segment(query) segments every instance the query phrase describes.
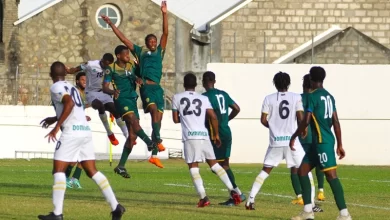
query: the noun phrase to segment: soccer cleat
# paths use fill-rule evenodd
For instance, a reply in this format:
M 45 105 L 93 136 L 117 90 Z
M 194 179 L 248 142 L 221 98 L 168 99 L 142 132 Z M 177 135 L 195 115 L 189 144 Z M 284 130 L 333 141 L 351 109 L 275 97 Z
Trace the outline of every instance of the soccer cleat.
M 43 220 L 63 220 L 63 216 L 62 214 L 60 215 L 56 215 L 52 212 L 51 212 L 47 215 L 38 215 L 38 219 Z
M 74 178 L 72 178 L 72 182 L 74 187 L 80 189 L 82 188 L 78 179 Z
M 325 199 L 324 192 L 320 191 L 320 193 L 319 191 L 317 197 L 318 201 L 325 201 Z
M 160 139 L 157 144 L 158 151 L 161 152 L 165 151 L 165 148 L 162 143 L 162 140 Z
M 300 196 L 301 197 L 297 197 L 297 198 L 292 200 L 291 203 L 293 204 L 304 205 L 304 202 L 302 197 Z
M 352 219 L 351 215 L 346 216 L 342 216 L 340 215 L 335 219 L 338 220 L 352 220 Z
M 116 145 L 115 146 L 119 144 L 119 142 L 116 138 L 114 134 L 113 133 L 110 135 L 108 135 L 108 137 L 112 145 Z
M 210 202 L 207 196 L 206 196 L 202 199 L 200 199 L 197 205 L 197 207 L 205 207 L 210 205 Z
M 112 218 L 112 220 L 121 220 L 122 215 L 123 215 L 126 210 L 121 204 L 118 204 L 115 210 L 111 212 Z
M 115 169 L 114 167 L 114 172 L 125 178 L 130 178 L 130 175 L 124 167 L 120 167 L 118 165 Z
M 315 205 L 313 207 L 313 212 L 323 212 L 323 211 L 319 206 Z
M 234 201 L 234 204 L 237 205 L 241 203 L 241 199 L 239 194 L 234 190 L 233 189 L 230 193 L 231 197 Z
M 240 196 L 241 202 L 244 202 L 246 200 L 246 196 L 242 193 Z
M 160 168 L 163 168 L 163 166 L 159 158 L 155 158 L 151 157 L 149 160 L 150 163 L 155 165 Z
M 69 188 L 73 188 L 73 182 L 71 178 L 66 178 L 66 187 Z
M 314 212 L 308 212 L 302 211 L 299 215 L 291 218 L 291 220 L 314 220 Z
M 251 201 L 247 201 L 247 203 L 245 205 L 246 210 L 255 210 L 255 204 L 250 202 Z
M 230 206 L 234 206 L 235 204 L 233 199 L 231 198 L 228 199 L 228 200 L 224 202 L 218 203 L 219 205 Z
M 136 139 L 133 143 L 133 146 L 137 145 Z

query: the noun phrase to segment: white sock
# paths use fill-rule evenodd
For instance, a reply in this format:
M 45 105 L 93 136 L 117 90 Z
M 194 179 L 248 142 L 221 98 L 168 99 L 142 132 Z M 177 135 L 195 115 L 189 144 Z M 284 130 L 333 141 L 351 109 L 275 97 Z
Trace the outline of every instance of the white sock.
M 312 172 L 309 172 L 308 175 L 310 181 L 311 187 L 311 202 L 314 208 L 315 204 L 315 186 L 313 178 Z
M 258 193 L 260 190 L 262 185 L 266 179 L 269 175 L 269 174 L 264 171 L 261 171 L 259 175 L 256 178 L 254 183 L 253 184 L 250 194 L 248 202 L 253 203 L 255 202 L 255 198 Z
M 323 188 L 319 188 L 320 193 L 321 192 L 324 192 Z
M 63 205 L 66 187 L 66 178 L 65 173 L 61 172 L 60 172 L 53 174 L 54 179 L 53 192 L 53 202 L 54 208 L 53 213 L 56 215 L 61 215 L 63 211 Z
M 107 116 L 104 112 L 104 114 L 99 114 L 99 118 L 100 118 L 106 130 L 108 136 L 109 135 L 113 134 L 113 133 L 110 128 Z
M 304 205 L 304 212 L 308 212 L 309 213 L 313 212 L 313 206 L 310 202 L 310 204 Z
M 240 187 L 237 187 L 234 189 L 240 196 L 242 193 L 239 188 Z
M 110 185 L 108 180 L 102 173 L 98 171 L 92 178 L 97 185 L 98 185 L 104 196 L 107 202 L 110 204 L 112 211 L 114 211 L 119 203 L 118 202 Z
M 199 168 L 191 168 L 190 171 L 191 176 L 193 181 L 193 183 L 198 194 L 201 200 L 202 199 L 206 196 L 206 194 L 205 189 L 203 183 L 203 181 L 201 177 L 199 172 Z
M 349 213 L 347 208 L 340 210 L 340 215 L 343 216 L 349 216 Z
M 129 135 L 128 133 L 128 130 L 125 122 L 120 118 L 119 118 L 115 120 L 117 121 L 116 122 L 117 124 L 120 128 L 123 134 L 127 139 Z
M 233 190 L 234 190 L 231 182 L 224 168 L 217 163 L 211 167 L 212 172 L 213 170 L 214 172 L 214 173 L 218 175 L 221 180 L 226 186 L 228 188 L 229 192 Z

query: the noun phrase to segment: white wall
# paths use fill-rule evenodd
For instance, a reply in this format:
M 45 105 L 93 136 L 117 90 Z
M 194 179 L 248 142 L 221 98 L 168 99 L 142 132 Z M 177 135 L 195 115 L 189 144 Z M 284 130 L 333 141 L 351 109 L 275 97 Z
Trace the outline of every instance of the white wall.
M 378 65 L 373 66 L 341 65 L 323 65 L 328 74 L 324 85 L 335 97 L 337 109 L 341 122 L 344 147 L 346 151 L 346 158 L 338 162 L 342 164 L 369 165 L 390 165 L 390 138 L 386 138 L 390 130 L 390 103 L 387 99 L 387 83 L 390 79 L 390 67 Z M 292 83 L 290 91 L 301 93 L 302 76 L 309 71 L 311 65 L 237 64 L 209 64 L 208 69 L 214 71 L 217 75 L 217 88 L 226 90 L 241 107 L 241 113 L 230 124 L 233 134 L 233 143 L 231 159 L 232 163 L 262 163 L 268 144 L 268 130 L 261 125 L 259 121 L 262 101 L 266 95 L 275 91 L 272 83 L 273 75 L 279 71 L 284 71 L 290 74 Z M 44 136 L 50 131 L 39 127 L 39 123 L 43 118 L 54 115 L 54 109 L 50 106 L 0 106 L 0 130 L 2 150 L 0 152 L 0 158 L 14 158 L 15 151 L 54 151 L 54 144 L 48 144 Z M 173 124 L 170 111 L 166 111 L 163 118 L 161 135 L 167 148 L 176 149 L 182 149 L 180 125 Z M 108 140 L 96 111 L 87 108 L 87 114 L 92 118 L 91 125 L 96 153 L 109 153 Z M 149 155 L 144 144 L 138 139 L 138 144 L 129 158 L 147 158 Z M 114 130 L 120 145 L 113 147 L 113 153 L 117 154 L 121 153 L 124 140 L 119 128 L 115 126 Z M 141 114 L 141 125 L 147 134 L 151 134 L 150 116 Z M 169 153 L 163 152 L 160 157 L 167 158 Z

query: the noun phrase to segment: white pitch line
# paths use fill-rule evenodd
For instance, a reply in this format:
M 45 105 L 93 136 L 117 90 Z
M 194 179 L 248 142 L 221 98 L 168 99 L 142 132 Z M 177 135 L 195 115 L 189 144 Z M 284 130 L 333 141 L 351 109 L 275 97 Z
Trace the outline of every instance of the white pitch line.
M 390 207 L 385 207 L 369 205 L 360 204 L 352 203 L 347 203 L 347 205 L 353 206 L 357 206 L 359 207 L 376 209 L 385 210 L 390 210 Z M 286 195 L 274 194 L 266 193 L 262 193 L 260 192 L 259 194 L 267 196 L 271 196 L 275 197 L 292 199 L 296 197 Z M 167 183 L 163 185 L 179 187 L 184 187 L 188 188 L 193 187 L 193 186 L 182 184 L 177 184 Z M 328 203 L 335 204 L 335 202 L 332 202 L 326 201 L 321 203 Z M 213 190 L 217 190 L 219 189 L 213 188 L 208 188 Z M 222 189 L 222 191 L 226 191 L 226 189 Z

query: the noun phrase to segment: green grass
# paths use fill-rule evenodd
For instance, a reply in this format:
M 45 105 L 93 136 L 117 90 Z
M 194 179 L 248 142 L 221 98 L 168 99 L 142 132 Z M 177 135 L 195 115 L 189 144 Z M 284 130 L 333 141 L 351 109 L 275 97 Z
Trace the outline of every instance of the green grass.
M 200 209 L 195 207 L 199 199 L 193 187 L 187 167 L 182 160 L 168 160 L 163 162 L 166 168 L 160 169 L 145 162 L 130 162 L 126 165 L 133 178 L 127 180 L 113 173 L 114 167 L 110 167 L 107 161 L 97 161 L 97 166 L 108 178 L 117 196 L 119 202 L 125 206 L 127 210 L 123 219 L 214 219 L 288 219 L 302 210 L 302 206 L 289 204 L 294 194 L 290 181 L 289 171 L 284 166 L 277 168 L 266 181 L 261 191 L 256 198 L 256 211 L 246 211 L 243 204 L 235 207 L 227 207 L 217 206 L 218 202 L 226 201 L 228 194 L 220 180 L 202 163 L 201 172 L 207 192 L 212 204 L 208 207 Z M 53 181 L 51 173 L 52 160 L 0 160 L 0 219 L 8 219 L 27 220 L 36 219 L 37 214 L 45 214 L 52 210 L 51 188 Z M 342 182 L 349 211 L 354 219 L 388 219 L 390 215 L 390 167 L 339 166 L 338 172 Z M 64 216 L 66 220 L 89 220 L 110 219 L 109 215 L 110 209 L 95 184 L 83 173 L 81 177 L 82 190 L 67 189 L 64 206 Z M 232 168 L 235 173 L 237 183 L 246 196 L 261 168 L 261 164 L 233 164 Z M 320 204 L 325 211 L 316 215 L 316 219 L 336 219 L 338 212 L 329 185 L 325 182 L 325 191 L 326 201 Z

